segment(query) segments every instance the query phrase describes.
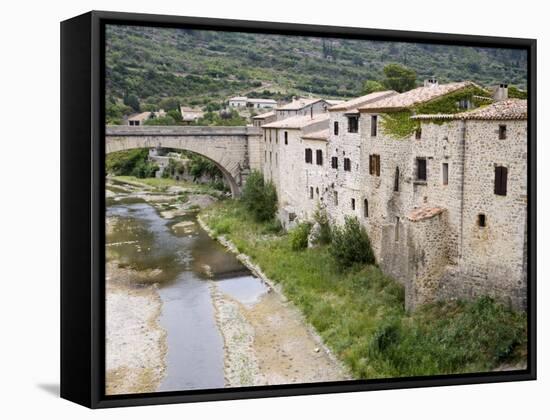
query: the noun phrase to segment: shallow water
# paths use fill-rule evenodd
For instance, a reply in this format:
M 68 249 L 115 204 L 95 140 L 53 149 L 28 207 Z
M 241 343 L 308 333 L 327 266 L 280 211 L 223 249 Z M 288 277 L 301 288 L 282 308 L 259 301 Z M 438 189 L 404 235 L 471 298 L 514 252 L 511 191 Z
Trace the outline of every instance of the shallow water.
M 214 388 L 224 387 L 224 362 L 223 339 L 217 327 L 208 280 L 213 280 L 223 292 L 246 305 L 253 305 L 268 288 L 230 253 L 201 229 L 193 215 L 168 220 L 161 218 L 153 206 L 145 203 L 128 204 L 112 204 L 107 209 L 107 216 L 118 219 L 114 230 L 107 238 L 107 258 L 137 270 L 161 269 L 161 273 L 153 278 L 159 283 L 159 292 L 162 302 L 161 325 L 167 332 L 166 375 L 158 390 L 163 391 Z M 172 229 L 173 225 L 182 221 L 193 222 L 181 229 Z

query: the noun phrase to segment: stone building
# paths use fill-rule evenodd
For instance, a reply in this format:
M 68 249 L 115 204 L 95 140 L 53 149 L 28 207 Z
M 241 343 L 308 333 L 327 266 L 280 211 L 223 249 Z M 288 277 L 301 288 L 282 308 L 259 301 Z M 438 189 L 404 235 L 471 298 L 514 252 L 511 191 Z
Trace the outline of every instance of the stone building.
M 191 124 L 197 121 L 199 118 L 203 117 L 204 113 L 202 110 L 189 107 L 185 106 L 180 106 L 180 112 L 182 119 L 182 123 L 187 124 Z
M 280 220 L 285 227 L 289 228 L 294 220 L 306 220 L 309 215 L 305 199 L 311 183 L 311 177 L 324 177 L 324 158 L 326 154 L 326 141 L 306 137 L 311 134 L 327 128 L 329 114 L 323 111 L 315 114 L 297 115 L 269 123 L 262 126 L 263 132 L 260 155 L 261 163 L 261 169 L 265 179 L 272 181 L 276 188 L 279 200 Z
M 332 106 L 322 99 L 294 101 L 275 110 L 276 120 L 262 125 L 263 135 L 260 145 L 260 168 L 266 178 L 273 181 L 279 195 L 280 220 L 287 229 L 298 221 L 311 220 L 317 206 L 323 206 L 332 222 L 342 224 L 346 216 L 356 216 L 368 231 L 378 264 L 383 271 L 405 285 L 407 307 L 440 299 L 471 298 L 481 295 L 489 295 L 507 301 L 515 307 L 524 308 L 526 303 L 527 141 L 527 109 L 525 100 L 508 100 L 506 85 L 500 85 L 492 94 L 470 81 L 440 85 L 433 78 L 419 88 L 400 94 L 390 91 L 371 94 Z
M 228 105 L 231 107 L 241 108 L 245 107 L 257 109 L 268 109 L 273 108 L 277 106 L 277 101 L 273 99 L 263 98 L 250 98 L 242 96 L 236 96 L 238 97 L 233 97 L 228 100 Z

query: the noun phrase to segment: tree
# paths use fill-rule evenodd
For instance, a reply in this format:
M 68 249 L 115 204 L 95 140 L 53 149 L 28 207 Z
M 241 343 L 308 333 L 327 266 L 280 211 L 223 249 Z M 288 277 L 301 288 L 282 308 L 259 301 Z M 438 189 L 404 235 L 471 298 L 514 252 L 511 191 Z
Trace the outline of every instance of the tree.
M 272 182 L 265 182 L 262 174 L 255 169 L 248 177 L 244 187 L 241 199 L 248 211 L 249 211 L 256 221 L 261 222 L 271 221 L 274 217 L 277 209 L 277 194 L 274 186 Z
M 357 217 L 346 216 L 344 225 L 343 227 L 335 226 L 332 231 L 332 241 L 329 250 L 331 255 L 333 256 L 338 267 L 343 270 L 351 267 L 355 265 L 368 264 L 374 264 L 375 260 L 368 235 L 364 227 L 359 222 Z
M 159 109 L 162 109 L 166 111 L 175 110 L 179 110 L 179 102 L 178 98 L 172 97 L 168 97 L 170 98 L 165 98 L 160 101 L 159 104 Z
M 481 70 L 481 67 L 479 63 L 477 62 L 472 61 L 472 62 L 467 63 L 467 67 L 470 72 L 478 74 Z
M 416 87 L 416 72 L 411 69 L 398 64 L 393 63 L 385 66 L 383 70 L 385 77 L 383 84 L 387 89 L 391 89 L 401 93 L 412 89 Z
M 137 96 L 133 94 L 129 94 L 126 92 L 123 99 L 123 103 L 131 108 L 136 112 L 140 112 L 140 105 L 139 100 Z
M 168 115 L 163 117 L 158 117 L 149 119 L 144 122 L 144 125 L 156 126 L 169 125 L 167 126 L 176 125 L 176 122 L 172 116 Z
M 367 95 L 371 93 L 385 90 L 385 87 L 380 82 L 373 80 L 368 80 L 364 82 L 362 92 L 363 95 Z

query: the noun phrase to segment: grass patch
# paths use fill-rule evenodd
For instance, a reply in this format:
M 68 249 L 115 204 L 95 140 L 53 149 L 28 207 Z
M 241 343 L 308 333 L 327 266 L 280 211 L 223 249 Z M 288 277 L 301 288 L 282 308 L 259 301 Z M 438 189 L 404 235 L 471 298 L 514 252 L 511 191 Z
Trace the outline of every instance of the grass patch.
M 275 231 L 267 224 L 254 221 L 240 202 L 228 200 L 216 204 L 201 213 L 203 219 L 216 233 L 225 235 L 236 245 L 239 251 L 249 255 L 262 269 L 268 277 L 282 285 L 285 295 L 296 304 L 332 350 L 348 367 L 355 378 L 377 378 L 489 371 L 504 362 L 510 363 L 526 357 L 526 315 L 512 311 L 488 298 L 482 298 L 472 302 L 453 302 L 425 305 L 413 313 L 405 312 L 403 288 L 374 265 L 362 265 L 341 273 L 326 245 L 294 252 L 290 235 Z

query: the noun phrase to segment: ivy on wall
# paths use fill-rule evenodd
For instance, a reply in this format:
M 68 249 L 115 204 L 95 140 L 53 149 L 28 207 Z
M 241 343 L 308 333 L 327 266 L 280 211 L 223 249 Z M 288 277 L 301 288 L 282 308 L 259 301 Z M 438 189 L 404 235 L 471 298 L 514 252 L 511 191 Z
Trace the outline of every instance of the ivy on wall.
M 476 108 L 491 103 L 490 94 L 487 90 L 477 86 L 469 86 L 449 94 L 411 108 L 409 110 L 386 113 L 382 114 L 382 118 L 381 125 L 385 133 L 389 134 L 396 138 L 406 138 L 413 134 L 420 126 L 420 122 L 416 120 L 410 119 L 412 115 L 437 114 L 453 114 L 465 111 L 460 105 L 461 101 L 470 101 L 471 105 Z M 434 120 L 434 123 L 443 124 L 446 120 Z M 484 97 L 488 99 L 482 99 Z
M 510 98 L 523 99 L 527 99 L 528 95 L 527 91 L 525 91 L 521 90 L 514 86 L 509 86 L 508 91 L 508 97 Z

